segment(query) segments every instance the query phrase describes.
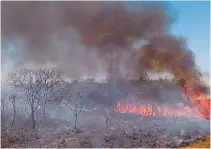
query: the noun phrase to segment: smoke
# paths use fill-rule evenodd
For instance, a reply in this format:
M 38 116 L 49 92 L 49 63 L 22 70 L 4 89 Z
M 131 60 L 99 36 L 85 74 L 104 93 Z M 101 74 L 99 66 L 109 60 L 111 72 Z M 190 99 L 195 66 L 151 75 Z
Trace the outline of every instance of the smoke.
M 146 70 L 144 71 L 156 71 L 160 72 L 165 71 L 170 71 L 177 79 L 180 78 L 184 78 L 189 86 L 198 88 L 202 83 L 200 79 L 202 75 L 199 70 L 195 63 L 195 58 L 193 53 L 188 49 L 186 44 L 185 43 L 184 39 L 180 38 L 176 38 L 175 36 L 170 35 L 167 35 L 158 37 L 149 40 L 148 44 L 141 48 L 141 51 L 140 56 L 138 62 L 139 63 L 138 68 L 143 68 L 140 71 Z
M 147 71 L 154 70 L 169 70 L 177 77 L 191 78 L 194 80 L 199 80 L 199 73 L 196 67 L 193 54 L 187 48 L 185 42 L 182 38 L 170 35 L 168 31 L 173 22 L 174 18 L 168 11 L 166 2 L 138 2 L 128 4 L 124 2 L 2 2 L 2 36 L 5 41 L 10 41 L 14 39 L 21 39 L 25 46 L 20 49 L 22 57 L 19 64 L 29 63 L 33 65 L 45 65 L 49 63 L 54 65 L 73 78 L 88 76 L 96 77 L 100 72 L 111 76 L 134 76 L 139 77 L 145 75 Z M 146 45 L 138 50 L 134 48 L 134 44 L 146 41 Z M 155 62 L 159 65 L 155 69 Z
M 95 77 L 95 73 L 99 70 L 99 72 L 103 72 L 101 64 L 104 64 L 99 60 L 94 52 L 88 54 L 85 47 L 80 42 L 80 36 L 74 28 L 69 22 L 65 22 L 68 20 L 68 15 L 66 14 L 65 18 L 61 17 L 64 13 L 68 12 L 68 8 L 63 8 L 59 4 L 57 7 L 57 3 L 52 2 L 2 2 L 2 19 L 5 23 L 2 27 L 2 34 L 3 42 L 5 46 L 2 49 L 3 57 L 5 58 L 2 63 L 5 67 L 10 64 L 11 68 L 10 70 L 14 68 L 23 66 L 34 67 L 54 66 L 64 71 L 70 77 L 76 78 L 79 77 L 83 77 L 83 75 L 90 75 Z M 12 44 L 15 46 L 15 51 L 9 52 L 8 46 Z M 25 44 L 21 46 L 20 42 Z M 19 53 L 19 56 L 17 57 L 16 53 Z M 64 6 L 67 4 L 61 4 Z

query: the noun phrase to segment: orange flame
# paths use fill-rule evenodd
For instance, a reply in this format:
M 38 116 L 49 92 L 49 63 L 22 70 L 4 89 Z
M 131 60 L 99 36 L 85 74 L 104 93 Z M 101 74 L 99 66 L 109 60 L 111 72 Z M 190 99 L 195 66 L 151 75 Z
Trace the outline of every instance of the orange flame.
M 198 117 L 210 119 L 210 99 L 207 95 L 202 92 L 198 91 L 199 90 L 195 91 L 192 95 L 188 88 L 186 84 L 185 84 L 183 88 L 183 90 L 188 98 L 188 99 L 192 105 L 196 106 L 197 108 L 196 114 Z
M 191 109 L 189 107 L 179 108 L 166 108 L 168 107 L 161 108 L 160 106 L 156 105 L 152 106 L 154 105 L 148 104 L 149 105 L 141 104 L 140 105 L 134 104 L 130 104 L 122 105 L 120 104 L 122 103 L 118 102 L 116 107 L 118 112 L 123 113 L 137 113 L 143 116 L 184 116 L 191 115 L 193 113 Z
M 182 108 L 173 108 L 161 107 L 157 105 L 153 105 L 149 104 L 148 105 L 140 104 L 129 104 L 121 105 L 120 101 L 119 103 L 118 101 L 116 107 L 117 112 L 124 113 L 137 113 L 143 116 L 154 116 L 158 115 L 163 116 L 188 116 L 204 118 L 210 119 L 210 99 L 203 93 L 199 91 L 197 91 L 193 94 L 191 95 L 188 90 L 187 86 L 186 84 L 183 88 L 183 90 L 187 96 L 190 103 L 196 107 L 197 107 L 197 109 L 186 106 Z

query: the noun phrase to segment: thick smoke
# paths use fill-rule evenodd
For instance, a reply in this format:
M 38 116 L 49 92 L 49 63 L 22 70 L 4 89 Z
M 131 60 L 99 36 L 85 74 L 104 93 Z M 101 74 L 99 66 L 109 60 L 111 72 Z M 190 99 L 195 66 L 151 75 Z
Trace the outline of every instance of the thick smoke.
M 15 39 L 19 39 L 26 44 L 21 50 L 22 56 L 20 64 L 29 63 L 37 65 L 50 63 L 63 70 L 71 77 L 95 76 L 101 72 L 105 72 L 111 76 L 133 76 L 140 77 L 146 74 L 147 71 L 169 70 L 177 79 L 182 77 L 186 79 L 191 78 L 194 80 L 192 84 L 199 84 L 198 79 L 200 75 L 196 67 L 193 54 L 187 48 L 183 39 L 169 34 L 168 30 L 173 21 L 173 17 L 169 14 L 166 3 L 160 2 L 147 3 L 145 2 L 138 2 L 134 3 L 137 7 L 121 2 L 2 2 L 2 36 L 5 41 L 10 41 Z M 133 44 L 144 41 L 148 44 L 138 50 L 133 48 Z
M 166 36 L 161 36 L 151 39 L 150 39 L 148 44 L 141 48 L 141 51 L 138 62 L 139 63 L 138 68 L 143 68 L 139 71 L 147 70 L 145 71 L 170 71 L 175 77 L 176 78 L 183 78 L 185 79 L 187 84 L 192 87 L 200 87 L 201 83 L 201 82 L 200 78 L 202 74 L 199 71 L 195 63 L 195 59 L 193 53 L 189 50 L 185 44 L 185 41 L 181 39 L 177 39 L 176 37 L 168 35 L 164 35 Z

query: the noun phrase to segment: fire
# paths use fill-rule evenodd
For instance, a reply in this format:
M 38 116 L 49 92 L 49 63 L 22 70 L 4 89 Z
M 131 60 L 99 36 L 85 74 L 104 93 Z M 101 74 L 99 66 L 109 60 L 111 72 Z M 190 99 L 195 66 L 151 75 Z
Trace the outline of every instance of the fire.
M 147 104 L 149 105 L 141 104 L 131 104 L 121 105 L 121 104 L 119 101 L 117 104 L 117 111 L 121 113 L 137 113 L 143 116 L 182 116 L 191 115 L 193 113 L 192 111 L 189 107 L 179 108 L 178 109 L 176 108 L 160 107 L 162 106 Z
M 188 98 L 188 99 L 193 106 L 198 108 L 192 108 L 188 106 L 177 108 L 162 107 L 158 105 L 144 104 L 127 104 L 123 105 L 119 102 L 117 102 L 116 108 L 117 112 L 124 113 L 137 113 L 143 116 L 187 116 L 197 117 L 210 119 L 210 99 L 203 93 L 199 91 L 197 91 L 193 94 L 189 94 L 191 93 L 188 91 L 187 85 L 184 85 L 183 90 Z
M 196 106 L 197 107 L 196 116 L 203 118 L 211 119 L 210 118 L 210 99 L 207 95 L 202 92 L 198 91 L 199 90 L 195 91 L 192 95 L 188 88 L 186 84 L 185 84 L 183 88 L 183 90 L 188 98 L 188 99 L 192 105 Z
M 144 116 L 149 116 L 154 114 L 153 111 L 152 106 L 150 104 L 146 105 L 142 105 L 128 104 L 124 106 L 121 105 L 119 101 L 117 104 L 117 111 L 121 113 L 138 113 Z

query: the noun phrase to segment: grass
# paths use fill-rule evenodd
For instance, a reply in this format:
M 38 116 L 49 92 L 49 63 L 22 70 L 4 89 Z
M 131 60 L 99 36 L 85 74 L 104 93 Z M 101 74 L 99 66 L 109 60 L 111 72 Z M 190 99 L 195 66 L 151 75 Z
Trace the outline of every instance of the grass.
M 203 138 L 194 142 L 189 145 L 183 146 L 180 148 L 210 148 L 210 136 L 207 136 Z

